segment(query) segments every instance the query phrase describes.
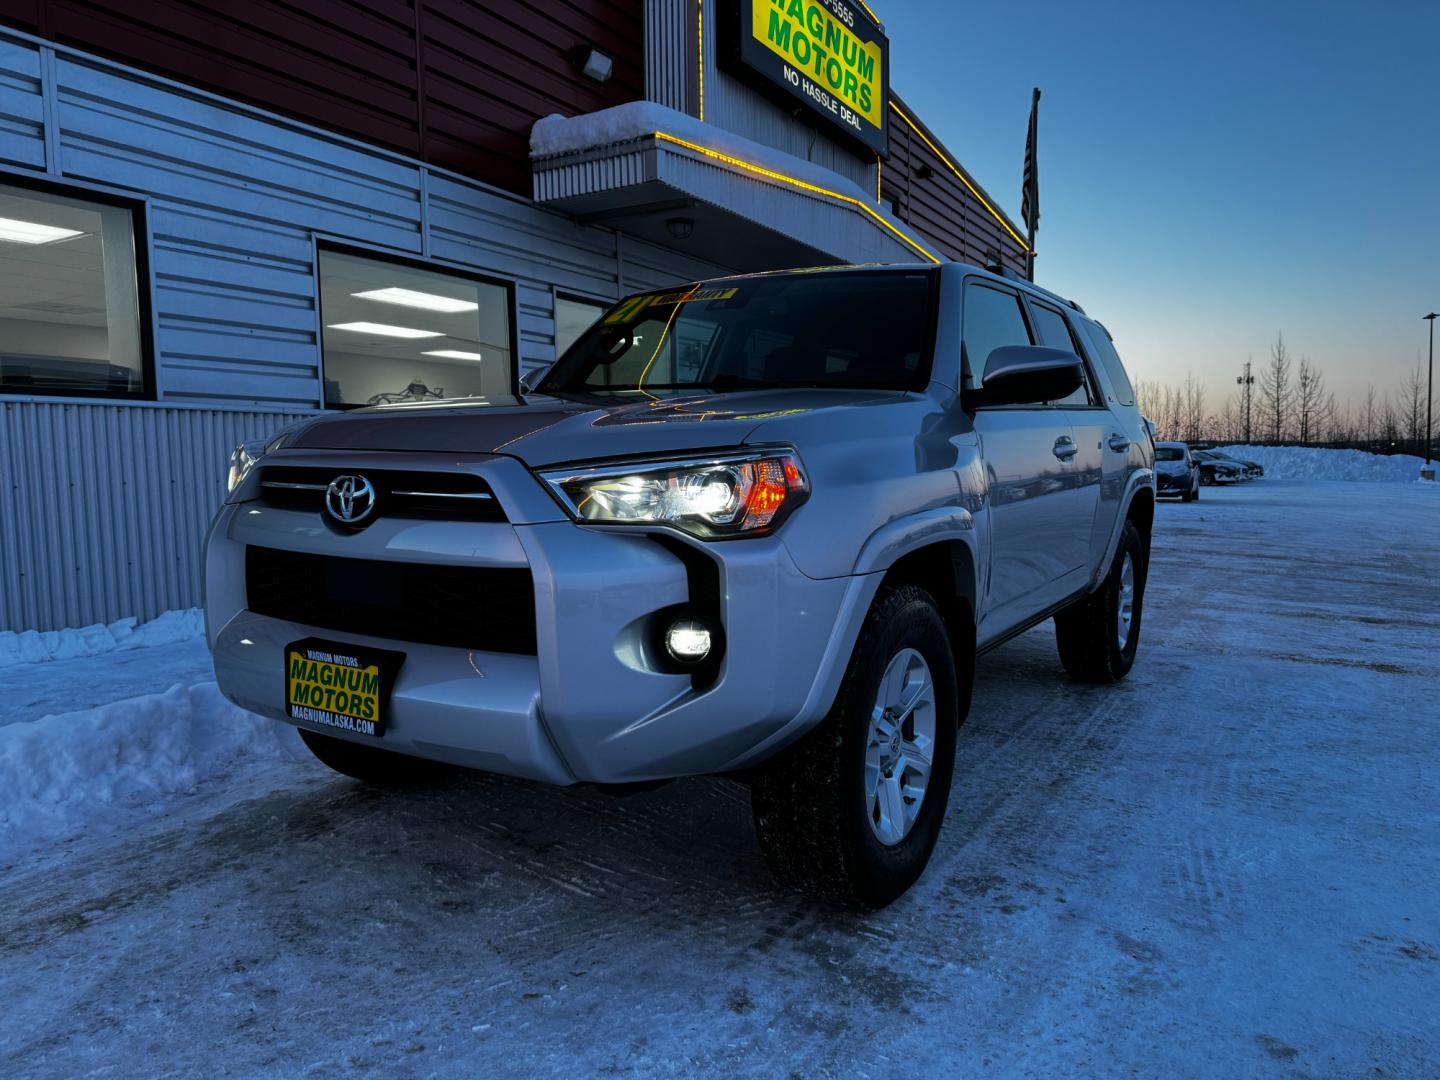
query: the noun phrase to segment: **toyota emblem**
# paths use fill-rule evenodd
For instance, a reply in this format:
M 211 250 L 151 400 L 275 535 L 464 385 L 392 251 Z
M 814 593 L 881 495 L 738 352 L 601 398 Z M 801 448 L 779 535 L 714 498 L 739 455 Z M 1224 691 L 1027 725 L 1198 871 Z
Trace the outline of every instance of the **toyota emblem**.
M 359 475 L 341 475 L 332 480 L 326 488 L 325 497 L 326 508 L 332 517 L 343 524 L 354 525 L 364 521 L 374 510 L 376 499 L 375 488 L 367 478 Z

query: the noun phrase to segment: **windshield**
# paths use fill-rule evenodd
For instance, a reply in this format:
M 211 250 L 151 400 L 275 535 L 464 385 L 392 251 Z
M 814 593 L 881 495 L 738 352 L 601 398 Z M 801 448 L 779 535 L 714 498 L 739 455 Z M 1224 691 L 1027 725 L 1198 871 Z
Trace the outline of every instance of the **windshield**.
M 1173 447 L 1157 447 L 1155 453 L 1155 461 L 1181 461 L 1185 460 L 1185 451 L 1179 448 Z
M 641 393 L 654 391 L 784 386 L 922 389 L 929 378 L 936 273 L 927 270 L 823 272 L 730 280 L 630 297 L 616 306 L 567 351 L 536 389 L 545 393 Z

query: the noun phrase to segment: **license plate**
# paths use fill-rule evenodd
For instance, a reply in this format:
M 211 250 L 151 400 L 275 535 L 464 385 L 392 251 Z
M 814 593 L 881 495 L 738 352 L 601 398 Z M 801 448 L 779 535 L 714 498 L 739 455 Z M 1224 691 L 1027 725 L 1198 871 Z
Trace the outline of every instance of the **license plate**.
M 384 735 L 388 700 L 403 654 L 305 638 L 286 647 L 285 654 L 286 709 L 291 718 L 305 723 L 376 737 Z

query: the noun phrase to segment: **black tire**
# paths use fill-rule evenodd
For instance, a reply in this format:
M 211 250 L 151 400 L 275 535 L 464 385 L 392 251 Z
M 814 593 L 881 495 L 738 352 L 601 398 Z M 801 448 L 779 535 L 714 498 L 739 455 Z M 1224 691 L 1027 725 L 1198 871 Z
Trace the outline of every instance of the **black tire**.
M 1181 501 L 1185 503 L 1192 502 L 1196 497 L 1195 489 L 1192 487 L 1181 495 Z
M 1134 522 L 1127 520 L 1115 557 L 1104 581 L 1098 590 L 1055 616 L 1056 641 L 1062 665 L 1074 680 L 1094 683 L 1112 683 L 1124 678 L 1133 665 L 1139 642 L 1147 562 L 1145 548 Z M 1119 641 L 1121 584 L 1122 571 L 1127 553 L 1131 560 L 1134 584 L 1132 614 L 1127 637 L 1123 647 Z
M 301 728 L 300 734 L 305 744 L 318 760 L 336 772 L 371 785 L 393 788 L 419 786 L 452 777 L 462 771 L 457 767 L 385 749 L 360 744 Z
M 958 691 L 954 658 L 944 621 L 932 595 L 915 585 L 883 589 L 866 618 L 834 706 L 822 724 L 757 770 L 752 782 L 752 809 L 759 843 L 775 876 L 785 883 L 849 908 L 876 909 L 895 901 L 918 879 L 931 857 L 945 814 L 953 771 L 956 735 L 968 697 L 968 663 L 964 699 Z M 930 778 L 913 826 L 896 845 L 884 845 L 872 829 L 865 790 L 865 760 L 872 713 L 883 674 L 891 660 L 905 648 L 917 650 L 928 665 L 935 694 L 936 720 Z

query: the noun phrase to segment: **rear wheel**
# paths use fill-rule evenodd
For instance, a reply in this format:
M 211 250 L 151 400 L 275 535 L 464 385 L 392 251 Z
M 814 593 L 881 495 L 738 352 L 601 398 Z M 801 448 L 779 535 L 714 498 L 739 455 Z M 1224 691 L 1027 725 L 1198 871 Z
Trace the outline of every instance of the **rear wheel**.
M 1071 677 L 1079 681 L 1109 683 L 1122 680 L 1132 667 L 1138 647 L 1146 569 L 1145 553 L 1139 532 L 1132 521 L 1127 520 L 1115 558 L 1104 582 L 1098 590 L 1055 616 L 1056 640 L 1062 664 Z
M 882 592 L 868 615 L 835 704 L 827 718 L 801 740 L 760 767 L 752 782 L 752 807 L 758 839 L 773 872 L 782 881 L 846 906 L 872 909 L 885 906 L 903 894 L 923 872 L 936 843 L 948 801 L 960 715 L 955 664 L 943 619 L 933 597 L 914 585 L 905 585 Z
M 385 787 L 405 787 L 423 785 L 455 775 L 461 771 L 457 767 L 380 748 L 363 745 L 301 728 L 300 734 L 305 744 L 320 761 L 335 771 L 368 784 Z

